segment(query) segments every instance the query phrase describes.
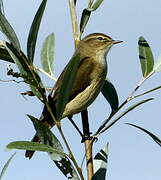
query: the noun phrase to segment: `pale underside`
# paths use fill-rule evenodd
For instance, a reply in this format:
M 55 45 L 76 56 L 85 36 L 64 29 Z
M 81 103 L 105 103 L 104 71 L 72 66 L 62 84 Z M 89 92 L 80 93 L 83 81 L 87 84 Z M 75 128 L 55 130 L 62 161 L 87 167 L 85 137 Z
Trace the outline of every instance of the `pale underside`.
M 98 59 L 96 62 L 93 58 L 86 57 L 81 60 L 78 70 L 75 80 L 75 82 L 69 98 L 69 101 L 66 106 L 63 114 L 62 118 L 78 113 L 87 108 L 95 99 L 99 93 L 100 92 L 105 80 L 107 71 L 107 66 L 99 62 Z M 60 86 L 61 86 L 61 80 L 63 76 L 64 73 L 62 73 L 57 82 L 54 89 L 53 96 L 53 100 L 56 106 L 56 104 L 58 95 Z

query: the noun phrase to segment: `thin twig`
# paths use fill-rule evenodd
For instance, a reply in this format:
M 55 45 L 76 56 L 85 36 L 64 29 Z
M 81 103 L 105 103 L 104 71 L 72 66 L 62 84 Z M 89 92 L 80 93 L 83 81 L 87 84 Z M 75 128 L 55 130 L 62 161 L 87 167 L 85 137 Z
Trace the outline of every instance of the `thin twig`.
M 88 4 L 88 8 L 90 8 L 92 5 L 94 1 L 95 0 L 89 0 Z
M 57 121 L 54 116 L 52 111 L 48 103 L 45 103 L 46 106 L 51 116 L 57 127 L 62 138 L 69 153 L 70 158 L 75 166 L 76 170 L 77 168 L 77 172 L 78 172 L 81 179 L 81 180 L 85 180 L 84 179 L 81 168 L 80 169 L 75 159 L 73 154 L 67 141 L 61 128 L 61 124 L 60 121 Z
M 55 81 L 57 81 L 57 78 L 54 77 L 42 69 L 37 67 L 37 66 L 34 65 L 35 70 L 36 70 L 44 74 L 50 78 L 51 79 Z
M 68 0 L 69 4 L 71 19 L 73 32 L 73 36 L 75 45 L 76 48 L 80 40 L 80 32 L 79 31 L 77 18 L 75 6 L 74 0 Z
M 108 117 L 109 118 L 105 120 L 103 124 L 102 124 L 94 135 L 94 137 L 98 138 L 98 137 L 102 132 L 103 128 L 105 128 L 107 124 L 118 111 L 129 102 L 135 98 L 134 93 L 135 95 L 135 93 L 140 87 L 148 78 L 154 74 L 154 72 L 153 70 L 150 74 L 149 72 L 149 75 L 141 80 L 136 87 L 130 94 L 122 104 L 118 107 L 117 111 L 116 111 Z
M 84 180 L 83 173 L 82 175 L 82 170 L 78 165 L 71 150 L 69 145 L 68 144 L 68 143 L 61 128 L 61 126 L 59 126 L 58 129 L 65 144 L 68 150 L 69 154 L 69 156 L 75 166 L 75 168 L 76 168 L 78 173 L 79 173 L 81 180 Z
M 142 79 L 139 83 L 134 90 L 133 92 L 132 90 L 132 92 L 128 97 L 127 99 L 133 97 L 133 96 L 135 93 L 146 80 L 154 74 L 154 72 L 153 70 L 150 74 L 149 72 L 149 75 Z
M 0 79 L 0 82 L 10 82 L 21 83 L 25 81 L 21 80 L 23 81 L 18 81 L 11 79 L 13 80 L 4 80 Z

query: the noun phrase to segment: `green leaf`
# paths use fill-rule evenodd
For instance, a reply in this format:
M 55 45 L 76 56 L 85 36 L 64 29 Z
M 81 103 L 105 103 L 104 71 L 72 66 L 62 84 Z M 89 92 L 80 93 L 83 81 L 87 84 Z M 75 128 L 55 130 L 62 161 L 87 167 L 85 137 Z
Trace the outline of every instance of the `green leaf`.
M 102 123 L 104 124 L 107 126 L 104 128 L 99 128 L 99 132 L 103 133 L 105 131 L 115 124 L 115 123 L 125 115 L 137 107 L 143 104 L 152 100 L 154 99 L 152 98 L 148 98 L 150 99 L 146 99 L 141 101 L 134 104 L 129 107 L 123 112 L 115 119 L 107 125 L 106 125 L 106 121 Z M 108 123 L 108 118 L 107 121 Z
M 22 150 L 26 150 L 39 151 L 53 153 L 58 154 L 58 155 L 63 157 L 65 154 L 66 156 L 66 154 L 59 151 L 48 145 L 42 144 L 36 142 L 24 141 L 15 141 L 10 143 L 6 146 L 7 150 L 17 149 Z
M 29 67 L 28 60 L 25 60 L 21 53 L 15 49 L 15 47 L 13 45 L 6 42 L 6 48 L 9 54 L 16 64 L 20 72 L 21 73 L 25 76 L 28 76 L 28 73 L 30 77 L 31 75 L 30 69 Z
M 69 176 L 73 178 L 74 177 L 78 177 L 75 179 L 79 179 L 77 173 L 74 168 L 66 154 L 64 152 L 63 147 L 60 142 L 56 137 L 49 129 L 48 127 L 47 127 L 40 121 L 34 117 L 30 115 L 27 116 L 32 120 L 33 123 L 38 136 L 39 136 L 40 140 L 43 144 L 43 145 L 45 144 L 46 145 L 41 147 L 43 148 L 40 150 L 44 150 L 47 151 L 50 157 L 65 176 L 69 177 Z M 28 149 L 31 150 L 37 150 L 35 149 Z M 54 148 L 54 152 L 53 150 Z M 44 148 L 46 149 L 43 149 Z
M 80 22 L 80 33 L 82 34 L 83 33 L 86 26 L 88 22 L 92 11 L 94 11 L 98 8 L 100 8 L 98 7 L 102 4 L 103 0 L 96 0 L 92 5 L 92 6 L 83 10 Z
M 74 4 L 76 7 L 77 0 L 74 0 Z
M 65 70 L 65 71 L 62 82 L 59 93 L 57 101 L 56 114 L 57 112 L 57 119 L 60 120 L 64 111 L 64 110 L 69 98 L 73 85 L 77 71 L 80 60 L 80 56 L 81 55 L 77 54 L 75 55 L 74 55 L 68 64 L 66 69 Z
M 41 3 L 37 12 L 32 23 L 29 34 L 27 44 L 27 55 L 31 63 L 32 62 L 33 62 L 35 50 L 37 38 L 40 25 L 44 11 L 46 6 L 47 0 L 42 0 L 42 3 Z
M 106 80 L 104 85 L 102 89 L 102 93 L 103 95 L 106 99 L 110 105 L 111 107 L 112 112 L 110 113 L 112 114 L 118 109 L 119 103 L 118 96 L 115 88 L 113 84 L 108 80 Z
M 63 147 L 60 142 L 55 135 L 51 132 L 49 128 L 42 123 L 41 121 L 30 115 L 27 115 L 31 120 L 32 121 L 36 131 L 37 135 L 40 139 L 40 140 L 43 144 L 48 145 L 55 149 L 56 150 L 61 152 L 64 153 Z M 52 160 L 57 160 L 61 158 L 57 155 L 58 154 L 53 153 L 49 153 L 49 157 L 50 156 Z
M 4 174 L 9 166 L 12 160 L 16 153 L 14 153 L 8 160 L 3 167 L 2 171 L 0 173 L 0 180 L 2 180 L 2 178 Z
M 87 10 L 94 11 L 99 8 L 100 5 L 102 4 L 103 0 L 96 0 L 90 8 L 87 8 L 89 9 Z
M 0 11 L 3 15 L 4 13 L 4 5 L 3 0 L 0 0 Z
M 23 77 L 26 83 L 30 84 L 30 87 L 35 96 L 37 96 L 41 101 L 45 102 L 47 101 L 45 92 L 45 88 L 44 88 L 40 78 L 38 74 L 35 70 L 34 68 L 29 62 L 27 58 L 23 53 L 21 50 L 20 52 L 15 49 L 12 44 L 6 43 L 6 47 L 10 55 L 16 64 L 17 65 L 22 77 Z
M 54 54 L 55 40 L 54 33 L 53 33 L 48 36 L 47 37 L 44 42 L 43 45 L 43 46 L 41 50 L 41 63 L 44 70 L 51 75 L 53 74 L 53 70 Z
M 12 58 L 6 49 L 6 48 L 1 46 L 0 49 L 0 59 L 8 62 L 14 63 L 13 59 Z
M 157 136 L 145 129 L 136 125 L 129 123 L 125 123 L 127 124 L 137 128 L 141 130 L 147 134 L 160 146 L 161 146 L 161 141 Z
M 108 144 L 106 144 L 106 146 L 98 152 L 94 158 L 93 162 L 94 168 L 94 177 L 93 175 L 92 180 L 105 180 L 106 176 L 107 167 L 108 159 Z
M 44 87 L 40 87 L 42 86 L 42 83 L 39 87 L 39 84 L 37 87 L 37 83 L 33 85 L 29 84 L 31 85 L 29 85 L 31 90 L 35 96 L 43 102 L 47 102 L 46 96 L 45 95 L 45 91 Z M 39 83 L 41 83 L 40 80 Z M 36 74 L 35 75 L 36 77 Z
M 80 24 L 80 29 L 81 35 L 83 33 L 86 26 L 89 20 L 91 13 L 92 12 L 87 9 L 84 9 L 82 13 Z
M 54 161 L 56 165 L 60 170 L 68 179 L 75 180 L 80 180 L 80 179 L 75 169 L 70 161 L 70 160 L 66 155 L 65 157 L 58 161 Z
M 20 50 L 21 49 L 19 41 L 15 32 L 11 25 L 9 23 L 5 16 L 0 12 L 0 30 L 7 38 L 13 45 L 17 50 Z
M 161 71 L 161 56 L 160 56 L 156 63 L 154 65 L 154 71 L 157 72 Z
M 142 37 L 140 37 L 139 40 L 138 44 L 139 46 L 139 55 L 142 71 L 143 77 L 146 77 L 153 71 L 154 61 L 153 55 L 150 47 L 146 40 Z

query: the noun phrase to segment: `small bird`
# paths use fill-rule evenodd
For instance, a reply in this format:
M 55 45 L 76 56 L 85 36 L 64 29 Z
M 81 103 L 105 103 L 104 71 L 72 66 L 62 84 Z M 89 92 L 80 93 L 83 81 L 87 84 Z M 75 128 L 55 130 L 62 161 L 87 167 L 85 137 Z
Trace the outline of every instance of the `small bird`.
M 73 56 L 79 54 L 80 60 L 75 79 L 68 102 L 66 105 L 64 112 L 61 119 L 67 117 L 71 117 L 71 116 L 80 112 L 84 110 L 95 100 L 102 88 L 104 84 L 106 78 L 107 70 L 107 65 L 106 56 L 109 51 L 114 44 L 120 43 L 123 41 L 114 40 L 110 37 L 102 33 L 93 33 L 83 38 L 79 43 L 77 47 Z M 48 97 L 49 104 L 52 108 L 55 117 L 57 120 L 56 114 L 57 100 L 62 82 L 63 77 L 66 70 L 66 66 L 56 82 L 54 87 Z M 54 126 L 55 124 L 45 105 L 40 120 L 46 125 L 50 128 Z M 28 149 L 24 155 L 30 159 L 33 155 L 34 151 L 28 151 Z M 32 141 L 35 142 L 40 142 L 39 136 L 35 135 Z M 71 62 L 69 61 L 68 65 Z

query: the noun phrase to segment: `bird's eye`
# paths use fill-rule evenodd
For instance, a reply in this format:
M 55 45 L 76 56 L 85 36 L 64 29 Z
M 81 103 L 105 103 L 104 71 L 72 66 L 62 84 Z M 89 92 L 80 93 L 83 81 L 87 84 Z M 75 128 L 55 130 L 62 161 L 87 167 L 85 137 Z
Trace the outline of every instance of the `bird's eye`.
M 105 39 L 101 36 L 100 36 L 96 38 L 101 41 Z

